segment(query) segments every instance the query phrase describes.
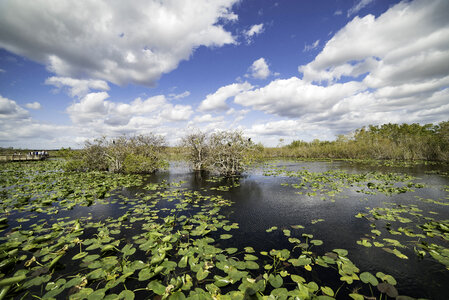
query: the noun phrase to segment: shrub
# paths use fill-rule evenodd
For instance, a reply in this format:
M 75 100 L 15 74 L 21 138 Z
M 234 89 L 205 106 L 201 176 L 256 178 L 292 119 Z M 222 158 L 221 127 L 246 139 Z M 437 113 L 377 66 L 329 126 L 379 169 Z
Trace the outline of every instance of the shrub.
M 123 163 L 123 168 L 125 173 L 153 173 L 160 169 L 166 168 L 169 165 L 164 161 L 159 159 L 155 156 L 150 157 L 139 154 L 135 154 L 131 153 L 125 159 Z
M 181 146 L 187 150 L 187 154 L 188 158 L 193 166 L 193 170 L 198 171 L 207 169 L 208 165 L 208 160 L 210 152 L 210 147 L 209 147 L 207 134 L 202 132 L 196 132 L 186 136 L 182 139 Z
M 209 136 L 205 133 L 199 132 L 187 135 L 182 141 L 182 146 L 186 148 L 188 152 L 188 157 L 192 164 L 194 170 L 204 170 L 213 171 L 225 176 L 234 176 L 242 173 L 252 160 L 255 147 L 251 140 L 243 136 L 241 132 L 237 131 L 223 131 L 214 133 Z
M 151 134 L 147 135 L 142 135 L 131 137 L 122 136 L 109 141 L 106 137 L 99 138 L 92 141 L 87 141 L 84 148 L 80 153 L 80 159 L 74 159 L 67 165 L 67 169 L 73 169 L 78 162 L 80 166 L 78 169 L 116 172 L 119 173 L 152 173 L 166 165 L 162 158 L 162 153 L 165 146 L 165 142 L 164 138 Z

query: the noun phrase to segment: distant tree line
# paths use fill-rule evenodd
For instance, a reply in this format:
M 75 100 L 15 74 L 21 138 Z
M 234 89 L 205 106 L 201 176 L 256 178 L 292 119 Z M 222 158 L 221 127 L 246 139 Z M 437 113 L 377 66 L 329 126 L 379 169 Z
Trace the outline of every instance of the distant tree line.
M 84 148 L 78 151 L 67 149 L 61 149 L 59 154 L 67 158 L 66 171 L 84 171 L 89 170 L 106 171 L 122 173 L 152 173 L 168 166 L 167 158 L 174 154 L 190 162 L 193 170 L 198 171 L 210 171 L 226 176 L 233 176 L 241 174 L 254 159 L 261 159 L 271 157 L 316 158 L 345 159 L 382 159 L 405 160 L 424 160 L 449 162 L 449 121 L 435 125 L 429 124 L 424 125 L 416 124 L 386 124 L 378 126 L 371 125 L 357 130 L 349 135 L 341 135 L 334 141 L 324 141 L 316 140 L 309 142 L 297 140 L 285 146 L 273 148 L 267 148 L 259 144 L 255 145 L 251 140 L 238 131 L 222 131 L 209 134 L 199 131 L 186 135 L 178 147 L 167 148 L 165 138 L 151 134 L 130 137 L 124 136 L 112 139 L 104 137 L 86 142 Z
M 262 156 L 294 157 L 301 158 L 331 158 L 354 159 L 378 159 L 411 160 L 449 161 L 449 122 L 447 121 L 435 125 L 431 124 L 421 125 L 416 123 L 412 124 L 386 124 L 378 126 L 370 125 L 357 130 L 349 135 L 341 135 L 334 141 L 323 141 L 315 140 L 311 142 L 295 141 L 288 145 L 283 147 L 273 148 L 264 148 Z

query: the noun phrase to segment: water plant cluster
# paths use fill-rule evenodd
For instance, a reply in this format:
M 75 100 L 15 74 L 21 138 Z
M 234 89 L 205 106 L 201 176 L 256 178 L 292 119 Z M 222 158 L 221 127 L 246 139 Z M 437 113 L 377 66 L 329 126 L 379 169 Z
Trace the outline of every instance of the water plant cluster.
M 391 195 L 409 192 L 417 188 L 423 188 L 425 185 L 413 181 L 414 177 L 406 174 L 387 172 L 389 173 L 377 172 L 351 173 L 341 170 L 330 170 L 323 172 L 312 172 L 306 169 L 294 171 L 286 170 L 286 167 L 278 167 L 272 164 L 263 174 L 267 176 L 284 176 L 298 179 L 298 181 L 292 184 L 284 183 L 286 186 L 290 185 L 294 188 L 299 190 L 297 194 L 306 194 L 310 196 L 320 195 L 324 200 L 337 195 L 347 188 L 355 188 L 356 193 L 371 194 L 381 193 L 387 195 Z
M 280 248 L 256 249 L 251 245 L 236 245 L 232 242 L 240 224 L 231 222 L 221 210 L 234 204 L 227 196 L 229 192 L 240 187 L 239 179 L 231 183 L 218 176 L 206 180 L 207 185 L 197 189 L 186 188 L 186 182 L 177 180 L 156 181 L 148 175 L 90 171 L 81 173 L 64 171 L 61 161 L 47 161 L 39 164 L 27 163 L 2 164 L 0 180 L 0 271 L 0 298 L 73 299 L 320 299 L 349 298 L 359 300 L 377 297 L 403 299 L 414 299 L 401 294 L 396 278 L 382 270 L 362 270 L 351 259 L 351 252 L 341 248 L 328 248 L 325 241 L 310 232 L 306 224 L 290 224 L 289 228 L 266 227 L 267 238 L 278 238 L 279 232 L 290 246 Z M 359 247 L 369 247 L 369 243 L 392 253 L 402 260 L 410 254 L 403 249 L 413 248 L 417 255 L 430 257 L 448 267 L 448 221 L 436 219 L 437 213 L 425 212 L 413 205 L 403 206 L 392 203 L 382 207 L 367 207 L 367 212 L 361 212 L 354 218 L 363 218 L 373 225 L 368 235 L 360 239 Z M 344 189 L 354 189 L 367 196 L 377 192 L 389 197 L 424 187 L 411 176 L 402 174 L 369 172 L 352 174 L 342 171 L 314 172 L 305 169 L 291 171 L 271 165 L 264 174 L 298 180 L 288 184 L 304 196 L 315 197 L 314 193 L 332 200 Z M 403 248 L 404 241 L 389 235 L 404 236 L 420 240 Z M 416 218 L 421 218 L 424 222 L 413 228 L 405 226 L 414 224 Z M 327 221 L 319 218 L 313 220 L 312 225 Z

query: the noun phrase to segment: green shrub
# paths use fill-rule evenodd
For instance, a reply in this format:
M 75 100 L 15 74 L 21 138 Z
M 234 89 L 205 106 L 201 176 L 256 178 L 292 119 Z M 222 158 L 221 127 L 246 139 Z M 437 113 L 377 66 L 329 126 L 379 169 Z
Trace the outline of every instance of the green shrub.
M 129 137 L 123 136 L 110 140 L 105 137 L 99 138 L 92 141 L 86 141 L 85 146 L 76 157 L 69 159 L 65 169 L 69 170 L 86 170 L 107 171 L 119 173 L 152 173 L 168 164 L 162 160 L 162 153 L 165 148 L 165 142 L 164 138 L 152 134 Z
M 123 164 L 123 168 L 125 173 L 153 173 L 158 170 L 167 168 L 168 163 L 162 160 L 155 156 L 150 157 L 139 154 L 135 154 L 131 153 L 125 159 Z

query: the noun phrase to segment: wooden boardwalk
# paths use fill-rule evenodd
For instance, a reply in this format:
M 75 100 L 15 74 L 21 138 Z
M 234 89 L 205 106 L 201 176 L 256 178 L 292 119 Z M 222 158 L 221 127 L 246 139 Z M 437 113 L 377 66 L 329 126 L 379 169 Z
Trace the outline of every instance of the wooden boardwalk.
M 15 154 L 11 155 L 1 155 L 0 157 L 0 161 L 4 162 L 15 161 L 37 161 L 44 160 L 49 157 L 48 156 L 48 155 L 37 154 L 35 155 L 25 154 Z

